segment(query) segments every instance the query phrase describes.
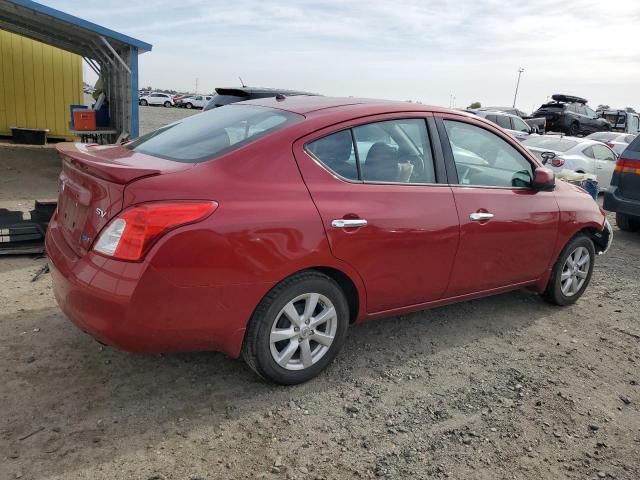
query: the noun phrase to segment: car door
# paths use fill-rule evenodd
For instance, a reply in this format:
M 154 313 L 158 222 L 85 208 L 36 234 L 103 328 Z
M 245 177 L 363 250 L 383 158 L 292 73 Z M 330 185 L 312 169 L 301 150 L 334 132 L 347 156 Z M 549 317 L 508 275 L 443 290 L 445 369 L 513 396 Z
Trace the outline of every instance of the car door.
M 452 267 L 459 238 L 457 213 L 451 189 L 444 181 L 444 163 L 439 149 L 432 150 L 434 139 L 438 142 L 432 118 L 425 119 L 426 112 L 376 116 L 355 120 L 321 130 L 294 142 L 294 153 L 304 180 L 321 217 L 333 255 L 352 266 L 360 275 L 366 287 L 368 313 L 375 313 L 437 300 L 444 294 Z
M 598 144 L 594 144 L 592 148 L 595 159 L 596 174 L 598 183 L 601 189 L 607 189 L 610 185 L 617 158 L 615 154 L 611 149 L 604 145 Z
M 512 132 L 515 137 L 519 140 L 523 140 L 529 137 L 531 129 L 528 124 L 527 124 L 521 119 L 517 117 L 514 116 L 510 117 L 512 125 Z
M 496 129 L 475 120 L 443 113 L 437 121 L 460 223 L 460 242 L 449 285 L 445 296 L 450 297 L 489 291 L 496 289 L 523 285 L 539 279 L 549 268 L 558 229 L 559 209 L 553 192 L 536 191 L 531 186 L 534 170 L 537 166 L 523 147 Z

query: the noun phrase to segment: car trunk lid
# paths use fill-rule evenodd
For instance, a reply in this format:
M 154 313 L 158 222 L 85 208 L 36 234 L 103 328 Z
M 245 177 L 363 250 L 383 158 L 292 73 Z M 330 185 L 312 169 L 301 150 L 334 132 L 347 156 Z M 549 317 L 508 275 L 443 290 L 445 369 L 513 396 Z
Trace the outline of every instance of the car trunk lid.
M 122 210 L 126 185 L 136 180 L 147 177 L 191 168 L 194 165 L 169 161 L 138 153 L 121 146 L 103 146 L 66 143 L 56 146 L 64 164 L 60 175 L 59 196 L 57 214 L 62 233 L 66 241 L 76 254 L 83 255 L 88 251 L 96 237 L 104 226 Z

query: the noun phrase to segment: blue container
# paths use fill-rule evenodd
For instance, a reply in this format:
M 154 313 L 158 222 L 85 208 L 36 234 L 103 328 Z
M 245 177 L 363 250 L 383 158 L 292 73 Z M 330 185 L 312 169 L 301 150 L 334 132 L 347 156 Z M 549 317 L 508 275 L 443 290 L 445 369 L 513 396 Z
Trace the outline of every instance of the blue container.
M 96 111 L 96 127 L 109 127 L 109 108 L 107 104 L 103 104 L 101 108 Z
M 592 196 L 594 200 L 597 200 L 598 195 L 599 191 L 598 182 L 594 180 L 588 179 L 587 179 L 582 182 L 582 188 L 583 188 Z

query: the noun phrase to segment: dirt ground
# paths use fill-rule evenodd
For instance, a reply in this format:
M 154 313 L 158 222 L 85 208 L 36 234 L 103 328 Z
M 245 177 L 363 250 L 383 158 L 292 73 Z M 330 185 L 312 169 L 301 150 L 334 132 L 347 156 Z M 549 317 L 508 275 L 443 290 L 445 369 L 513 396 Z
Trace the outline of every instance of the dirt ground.
M 640 479 L 640 236 L 616 231 L 612 250 L 597 260 L 592 282 L 584 297 L 574 307 L 554 308 L 529 293 L 517 292 L 352 327 L 343 352 L 322 376 L 302 386 L 284 388 L 264 384 L 240 361 L 215 353 L 134 355 L 101 346 L 66 320 L 54 303 L 48 274 L 32 279 L 45 262 L 44 258 L 0 256 L 0 479 L 134 479 L 147 480 L 408 478 L 413 479 Z M 2 182 L 0 195 L 9 195 Z

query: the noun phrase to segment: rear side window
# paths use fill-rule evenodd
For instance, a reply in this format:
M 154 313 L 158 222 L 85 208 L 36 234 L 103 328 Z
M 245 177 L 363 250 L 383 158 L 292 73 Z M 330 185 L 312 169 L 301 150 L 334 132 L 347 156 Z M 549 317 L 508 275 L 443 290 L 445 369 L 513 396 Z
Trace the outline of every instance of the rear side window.
M 281 110 L 247 105 L 230 105 L 184 119 L 147 134 L 130 143 L 126 147 L 135 151 L 170 160 L 186 163 L 197 163 L 213 159 L 248 144 L 291 124 L 303 120 L 304 116 Z
M 425 121 L 421 119 L 403 119 L 371 123 L 341 131 L 306 144 L 306 149 L 310 153 L 327 168 L 341 177 L 350 180 L 377 183 L 435 183 L 436 181 L 430 141 Z
M 509 117 L 502 115 L 498 115 L 497 118 L 497 124 L 501 127 L 507 129 L 511 129 L 511 125 L 510 122 Z

